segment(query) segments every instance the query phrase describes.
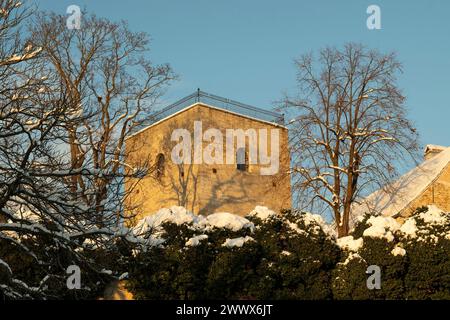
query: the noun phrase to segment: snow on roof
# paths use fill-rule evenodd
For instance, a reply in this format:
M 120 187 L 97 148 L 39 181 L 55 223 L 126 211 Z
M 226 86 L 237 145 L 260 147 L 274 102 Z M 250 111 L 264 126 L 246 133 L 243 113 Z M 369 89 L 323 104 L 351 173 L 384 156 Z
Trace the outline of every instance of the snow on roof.
M 436 180 L 444 169 L 450 164 L 450 147 L 446 147 L 444 150 L 435 156 L 425 161 L 420 165 L 409 172 L 392 184 L 386 188 L 381 189 L 373 193 L 361 201 L 361 203 L 352 207 L 352 216 L 353 220 L 364 213 L 373 212 L 380 213 L 386 216 L 391 216 L 400 212 L 404 209 L 414 200 L 422 194 L 432 182 Z

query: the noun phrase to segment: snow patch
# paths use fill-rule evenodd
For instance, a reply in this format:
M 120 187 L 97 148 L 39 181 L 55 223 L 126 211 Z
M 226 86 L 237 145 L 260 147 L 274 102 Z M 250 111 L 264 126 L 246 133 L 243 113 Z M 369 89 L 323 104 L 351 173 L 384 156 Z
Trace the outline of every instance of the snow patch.
M 414 238 L 418 235 L 417 234 L 418 229 L 416 225 L 416 221 L 417 220 L 409 218 L 411 219 L 407 219 L 401 227 L 400 230 L 403 233 L 408 237 Z
M 313 214 L 308 212 L 305 212 L 302 216 L 304 221 L 306 225 L 309 225 L 313 223 L 316 223 L 321 226 L 325 225 L 325 222 L 321 216 L 317 214 Z
M 200 241 L 208 238 L 208 236 L 204 234 L 196 236 L 195 236 L 189 239 L 185 244 L 185 246 L 195 246 L 199 245 Z
M 247 219 L 246 218 L 229 213 L 225 212 L 216 213 L 206 216 L 205 218 L 198 222 L 198 225 L 205 228 L 207 230 L 215 227 L 218 228 L 225 228 L 234 231 L 238 231 L 244 228 L 249 228 L 252 232 L 254 229 L 254 224 Z
M 355 239 L 354 240 L 353 236 L 345 236 L 347 237 L 342 237 L 337 239 L 337 245 L 343 249 L 349 250 L 350 251 L 357 252 L 363 245 L 363 238 Z
M 275 216 L 277 215 L 275 211 L 271 210 L 268 208 L 264 206 L 256 206 L 255 209 L 250 212 L 249 215 L 250 216 L 256 217 L 264 221 L 264 220 L 268 219 L 273 216 Z
M 173 206 L 169 208 L 163 208 L 151 215 L 147 216 L 140 220 L 131 230 L 135 238 L 129 237 L 129 241 L 139 242 L 151 246 L 158 246 L 166 242 L 161 236 L 164 231 L 162 227 L 163 223 L 173 223 L 177 225 L 188 224 L 190 228 L 197 231 L 201 230 L 205 232 L 209 231 L 215 228 L 221 228 L 228 229 L 232 231 L 238 231 L 247 227 L 252 233 L 254 229 L 254 224 L 247 219 L 230 213 L 224 212 L 215 213 L 207 216 L 196 215 L 184 208 L 179 206 Z M 185 246 L 195 246 L 199 244 L 199 241 L 206 239 L 208 236 L 204 234 L 188 239 Z M 253 211 L 268 213 L 262 206 Z
M 430 227 L 437 226 L 450 226 L 450 215 L 434 205 L 428 205 L 428 211 L 419 213 L 408 218 L 401 227 L 400 230 L 407 238 L 415 238 L 419 241 L 431 241 L 437 243 L 439 238 L 435 235 L 430 233 Z M 440 236 L 442 236 L 448 239 L 450 236 L 450 228 L 446 228 Z M 417 224 L 417 219 L 422 221 L 425 223 L 418 226 Z
M 398 247 L 396 246 L 391 252 L 391 254 L 395 256 L 399 255 L 404 256 L 406 254 L 406 250 L 400 247 Z
M 111 270 L 103 269 L 100 271 L 100 273 L 110 275 L 112 275 L 113 272 Z
M 363 236 L 371 237 L 376 238 L 384 238 L 389 241 L 393 241 L 394 239 L 393 233 L 400 229 L 400 224 L 394 219 L 390 217 L 377 216 L 375 217 L 370 217 L 366 222 L 371 226 L 364 231 Z
M 321 230 L 326 234 L 331 237 L 335 238 L 336 236 L 336 230 L 330 224 L 326 223 L 322 216 L 317 214 L 313 214 L 308 212 L 301 212 L 300 216 L 304 223 L 306 227 L 310 227 L 310 225 L 313 229 L 313 231 L 316 235 Z
M 292 230 L 299 234 L 307 235 L 307 232 L 303 230 L 300 229 L 297 224 L 289 221 L 286 221 L 286 223 L 290 228 Z
M 129 275 L 129 274 L 130 273 L 126 272 L 124 273 L 119 276 L 119 280 L 121 280 L 128 279 Z
M 187 210 L 183 207 L 177 206 L 173 206 L 169 208 L 163 208 L 159 210 L 154 214 L 147 216 L 140 220 L 137 224 L 132 230 L 135 235 L 142 235 L 152 230 L 156 230 L 160 229 L 161 225 L 165 223 L 173 223 L 179 225 L 186 223 L 196 223 L 204 217 L 202 216 L 197 216 Z
M 439 208 L 435 205 L 429 205 L 428 207 L 428 211 L 420 213 L 419 216 L 425 223 L 436 225 L 442 225 L 446 223 L 447 221 L 446 213 L 445 213 Z
M 340 265 L 344 265 L 344 266 L 348 264 L 350 262 L 355 259 L 358 259 L 363 260 L 361 256 L 357 253 L 351 252 L 350 251 L 345 261 L 341 263 L 338 264 Z
M 248 236 L 244 237 L 242 237 L 230 239 L 228 238 L 227 237 L 226 241 L 221 245 L 229 248 L 234 247 L 242 247 L 244 244 L 245 243 L 249 241 L 255 241 L 252 237 Z

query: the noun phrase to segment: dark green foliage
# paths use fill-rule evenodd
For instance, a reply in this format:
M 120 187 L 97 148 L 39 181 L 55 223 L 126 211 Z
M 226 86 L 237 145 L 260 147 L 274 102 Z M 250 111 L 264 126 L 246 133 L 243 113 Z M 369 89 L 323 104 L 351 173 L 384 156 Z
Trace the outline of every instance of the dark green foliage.
M 366 282 L 367 276 L 366 277 L 367 263 L 358 256 L 351 258 L 347 264 L 339 263 L 332 272 L 332 279 L 331 285 L 334 299 L 344 300 L 361 299 L 369 299 L 369 291 L 367 288 Z
M 331 299 L 332 293 L 329 285 L 331 272 L 340 257 L 340 251 L 332 239 L 326 235 L 317 223 L 305 223 L 303 213 L 286 211 L 282 217 L 275 216 L 263 221 L 255 217 L 248 217 L 255 225 L 254 232 L 244 229 L 237 232 L 223 229 L 215 229 L 204 232 L 209 239 L 201 241 L 198 246 L 191 247 L 185 246 L 185 241 L 197 233 L 186 225 L 178 226 L 172 224 L 164 226 L 165 232 L 162 236 L 166 241 L 163 248 L 152 248 L 148 251 L 139 253 L 134 260 L 130 261 L 130 279 L 127 285 L 137 299 L 319 299 Z M 255 240 L 246 242 L 243 246 L 230 248 L 222 246 L 227 238 L 234 238 L 250 236 Z
M 375 238 L 363 236 L 364 231 L 370 226 L 366 222 L 370 216 L 366 216 L 355 228 L 352 235 L 355 239 L 363 237 L 363 246 L 357 254 L 353 253 L 347 264 L 339 263 L 333 273 L 333 294 L 335 299 L 450 299 L 450 240 L 448 236 L 450 229 L 450 217 L 446 214 L 447 222 L 434 224 L 430 222 L 425 222 L 421 217 L 421 213 L 426 213 L 429 209 L 425 207 L 416 210 L 408 220 L 414 220 L 417 227 L 416 235 L 412 237 L 398 230 L 394 233 L 394 241 L 389 241 L 385 238 Z M 369 265 L 378 265 L 381 269 L 381 290 L 368 290 L 366 284 L 367 275 L 363 274 Z M 397 246 L 406 250 L 406 255 L 395 255 L 390 252 Z
M 446 222 L 441 224 L 433 224 L 425 222 L 419 215 L 423 210 L 416 211 L 415 219 L 418 230 L 418 236 L 421 240 L 407 238 L 405 241 L 405 248 L 408 253 L 409 262 L 407 274 L 404 279 L 407 292 L 405 298 L 410 299 L 450 299 L 450 214 L 446 214 Z
M 352 231 L 351 234 L 355 240 L 356 239 L 363 237 L 363 233 L 367 228 L 368 227 L 367 222 L 368 219 L 374 216 L 377 216 L 377 214 L 373 213 L 365 213 L 362 217 L 359 222 L 357 222 Z
M 165 240 L 161 246 L 141 247 L 131 242 L 119 240 L 99 249 L 83 249 L 86 263 L 79 263 L 73 249 L 69 250 L 55 239 L 39 238 L 21 239 L 46 263 L 40 265 L 31 257 L 12 245 L 0 242 L 0 255 L 13 269 L 15 278 L 35 286 L 47 275 L 52 275 L 46 284 L 45 297 L 49 299 L 92 299 L 100 297 L 105 286 L 112 278 L 93 269 L 95 265 L 114 270 L 116 274 L 129 271 L 127 286 L 136 299 L 317 299 L 450 299 L 450 223 L 448 214 L 445 221 L 437 223 L 423 220 L 428 209 L 418 209 L 409 220 L 413 219 L 416 231 L 412 236 L 397 228 L 391 229 L 393 238 L 364 236 L 364 232 L 370 225 L 369 214 L 356 225 L 353 234 L 354 239 L 363 238 L 363 245 L 355 253 L 337 247 L 335 239 L 324 232 L 321 224 L 312 215 L 294 211 L 285 211 L 280 215 L 262 220 L 254 216 L 247 217 L 255 226 L 234 231 L 223 228 L 200 228 L 191 224 L 181 224 L 165 223 L 160 231 L 154 230 L 150 232 L 154 237 L 156 233 Z M 72 264 L 79 265 L 82 271 L 82 290 L 66 290 L 66 267 Z M 368 276 L 365 271 L 370 264 L 381 267 L 381 290 L 368 290 L 366 283 Z M 248 236 L 254 239 L 244 243 L 243 247 L 224 247 L 225 240 Z M 195 246 L 186 246 L 186 240 L 199 235 L 208 235 Z M 0 270 L 0 284 L 8 280 L 4 270 Z M 392 254 L 399 251 L 406 250 L 406 254 Z
M 404 294 L 404 283 L 403 279 L 407 270 L 406 258 L 400 255 L 394 256 L 391 252 L 395 246 L 395 242 L 389 242 L 385 239 L 364 237 L 364 244 L 356 256 L 345 265 L 339 264 L 334 273 L 334 296 L 338 299 L 402 299 Z M 381 290 L 370 290 L 367 288 L 366 281 L 369 275 L 366 274 L 367 266 L 374 265 L 381 267 Z
M 407 291 L 405 297 L 408 299 L 450 299 L 450 240 L 440 240 L 437 244 L 423 243 L 408 244 L 406 248 L 409 258 L 408 272 L 404 280 Z
M 333 238 L 327 235 L 319 224 L 310 215 L 299 212 L 285 211 L 279 216 L 273 216 L 263 221 L 256 217 L 247 217 L 255 226 L 254 230 L 245 229 L 235 232 L 225 229 L 195 230 L 192 225 L 165 224 L 162 237 L 166 240 L 162 246 L 139 252 L 129 263 L 130 279 L 127 285 L 137 299 L 450 299 L 450 271 L 448 234 L 450 225 L 425 223 L 420 215 L 429 209 L 417 209 L 411 219 L 415 219 L 418 230 L 418 237 L 409 237 L 398 229 L 392 230 L 393 240 L 382 237 L 362 236 L 369 225 L 368 220 L 372 215 L 366 215 L 356 226 L 352 235 L 356 239 L 363 237 L 363 244 L 357 253 L 340 249 Z M 369 275 L 365 272 L 370 265 L 378 265 L 381 270 L 381 290 L 369 290 L 366 283 Z M 246 242 L 243 246 L 230 248 L 222 246 L 226 239 L 249 236 L 255 240 Z M 184 245 L 188 239 L 198 234 L 206 234 L 209 239 L 202 240 L 199 245 L 191 247 Z M 406 250 L 406 254 L 393 254 L 394 247 L 398 251 Z

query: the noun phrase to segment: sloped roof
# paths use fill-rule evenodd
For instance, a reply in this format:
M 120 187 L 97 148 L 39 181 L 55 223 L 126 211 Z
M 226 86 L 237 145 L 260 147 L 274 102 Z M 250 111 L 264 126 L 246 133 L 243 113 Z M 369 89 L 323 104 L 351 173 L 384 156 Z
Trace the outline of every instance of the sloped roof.
M 151 114 L 148 121 L 144 124 L 136 129 L 126 140 L 137 135 L 151 127 L 193 107 L 199 104 L 212 108 L 239 115 L 240 116 L 267 123 L 280 127 L 285 128 L 284 123 L 284 115 L 279 113 L 259 108 L 215 95 L 204 92 L 199 89 L 197 91 L 158 111 Z
M 376 212 L 381 213 L 386 216 L 392 216 L 400 212 L 404 209 L 414 200 L 422 194 L 432 182 L 436 180 L 447 166 L 450 166 L 450 147 L 445 147 L 443 151 L 431 158 L 427 160 L 403 176 L 387 188 L 376 191 L 361 201 L 361 204 L 355 205 L 352 209 L 352 217 L 354 218 L 368 212 Z

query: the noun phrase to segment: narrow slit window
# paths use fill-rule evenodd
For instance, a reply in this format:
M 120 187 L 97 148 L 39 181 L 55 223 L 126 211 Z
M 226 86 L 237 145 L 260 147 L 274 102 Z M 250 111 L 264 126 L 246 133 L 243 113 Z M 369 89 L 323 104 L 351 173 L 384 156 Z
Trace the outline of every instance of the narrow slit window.
M 236 154 L 236 156 L 237 170 L 242 171 L 248 172 L 249 166 L 248 152 L 246 152 L 245 148 L 238 148 Z
M 160 153 L 157 157 L 156 160 L 156 166 L 155 175 L 158 180 L 162 180 L 161 179 L 164 173 L 165 159 L 164 155 Z

